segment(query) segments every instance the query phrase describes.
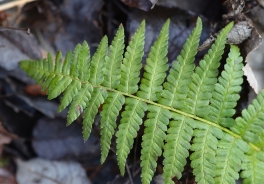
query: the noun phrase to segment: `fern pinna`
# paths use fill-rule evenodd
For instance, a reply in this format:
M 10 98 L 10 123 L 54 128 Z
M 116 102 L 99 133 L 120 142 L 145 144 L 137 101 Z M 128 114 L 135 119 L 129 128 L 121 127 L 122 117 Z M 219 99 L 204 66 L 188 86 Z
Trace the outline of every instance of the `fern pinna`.
M 186 163 L 186 158 L 190 156 L 191 164 L 196 180 L 199 184 L 218 183 L 234 183 L 239 177 L 239 172 L 244 183 L 252 183 L 257 184 L 264 183 L 263 175 L 264 171 L 264 122 L 264 92 L 261 92 L 248 108 L 242 111 L 242 116 L 235 119 L 233 117 L 241 88 L 243 72 L 242 58 L 237 46 L 230 45 L 230 51 L 223 71 L 218 78 L 218 70 L 228 34 L 232 27 L 233 23 L 228 24 L 221 32 L 208 52 L 196 68 L 194 61 L 198 46 L 202 28 L 201 18 L 198 18 L 196 26 L 187 40 L 180 54 L 169 69 L 167 62 L 169 27 L 169 19 L 165 24 L 149 52 L 144 69 L 143 77 L 139 78 L 144 50 L 145 21 L 143 21 L 124 52 L 124 28 L 120 26 L 113 41 L 109 48 L 106 35 L 102 40 L 94 56 L 90 58 L 89 45 L 85 42 L 81 45 L 77 45 L 73 53 L 69 51 L 62 62 L 62 55 L 59 51 L 54 62 L 50 54 L 47 59 L 39 61 L 21 61 L 21 68 L 47 90 L 48 98 L 52 99 L 63 93 L 59 110 L 60 112 L 70 104 L 67 120 L 69 125 L 79 116 L 83 113 L 83 136 L 86 141 L 91 131 L 94 118 L 98 111 L 99 106 L 103 104 L 101 115 L 101 163 L 105 161 L 109 151 L 112 137 L 116 135 L 116 151 L 118 164 L 122 175 L 124 175 L 126 160 L 139 130 L 140 126 L 144 126 L 144 134 L 142 139 L 141 160 L 142 171 L 141 176 L 143 184 L 147 184 L 151 181 L 157 166 L 157 158 L 163 154 L 163 173 L 164 183 L 173 183 L 172 178 L 176 177 L 179 179 Z M 117 129 L 117 116 L 121 113 L 121 119 Z M 146 114 L 146 121 L 142 121 Z

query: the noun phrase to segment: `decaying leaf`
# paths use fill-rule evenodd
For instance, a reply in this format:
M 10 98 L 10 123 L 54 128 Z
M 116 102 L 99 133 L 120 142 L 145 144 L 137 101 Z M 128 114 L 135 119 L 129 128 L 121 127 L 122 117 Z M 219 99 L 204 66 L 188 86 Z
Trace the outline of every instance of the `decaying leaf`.
M 2 122 L 0 122 L 0 157 L 1 157 L 3 150 L 4 143 L 5 144 L 9 144 L 12 140 L 13 139 L 17 138 L 17 136 L 7 131 L 2 124 Z
M 3 184 L 17 184 L 16 180 L 14 175 L 6 169 L 4 168 L 0 168 L 0 183 Z
M 263 8 L 264 6 L 264 0 L 258 0 L 258 2 Z
M 159 33 L 158 30 L 160 30 L 166 19 L 170 18 L 171 22 L 170 23 L 169 47 L 168 57 L 169 61 L 173 61 L 178 56 L 181 49 L 187 38 L 195 25 L 195 21 L 197 17 L 196 15 L 189 13 L 185 11 L 174 8 L 166 8 L 157 6 L 149 12 L 145 12 L 140 10 L 134 9 L 131 13 L 128 20 L 127 25 L 129 34 L 132 35 L 136 30 L 142 20 L 145 19 L 148 24 L 146 26 L 146 33 L 147 31 L 145 42 L 145 53 L 148 53 L 151 45 L 157 37 Z M 203 31 L 201 41 L 204 41 L 209 35 L 210 30 L 209 26 L 209 22 L 205 19 L 203 21 Z M 201 53 L 199 53 L 198 57 L 201 57 Z
M 43 91 L 41 86 L 36 84 L 32 84 L 34 85 L 29 85 L 25 87 L 25 92 L 30 95 L 35 96 L 44 96 L 46 95 L 46 91 Z
M 81 166 L 79 163 L 71 161 L 50 161 L 39 158 L 38 158 L 27 161 L 23 161 L 19 159 L 15 161 L 17 162 L 18 170 L 16 176 L 17 182 L 20 184 L 91 184 L 90 180 L 87 177 L 85 171 Z
M 247 39 L 251 36 L 252 27 L 249 25 L 247 21 L 241 21 L 234 25 L 234 26 L 230 32 L 227 39 L 227 43 L 229 44 L 233 44 L 237 45 L 241 43 Z
M 155 4 L 159 1 L 157 0 L 151 0 L 149 1 L 153 4 L 152 5 L 151 9 L 154 8 Z
M 45 118 L 41 118 L 37 123 L 33 131 L 33 148 L 37 154 L 39 156 L 43 158 L 50 159 L 58 159 L 79 158 L 83 156 L 88 155 L 92 158 L 94 158 L 100 150 L 100 146 L 96 143 L 99 140 L 93 135 L 84 143 L 82 136 L 82 129 L 81 124 L 75 123 L 68 127 L 65 126 L 65 120 L 60 118 L 53 119 Z
M 153 6 L 151 1 L 149 0 L 121 0 L 123 3 L 130 7 L 137 8 L 138 8 L 145 11 L 149 11 L 151 8 Z
M 250 64 L 246 64 L 243 69 L 245 77 L 246 75 L 247 77 L 247 79 L 250 85 L 254 90 L 257 95 L 260 91 L 258 84 L 258 83 L 254 74 L 250 66 L 248 65 Z

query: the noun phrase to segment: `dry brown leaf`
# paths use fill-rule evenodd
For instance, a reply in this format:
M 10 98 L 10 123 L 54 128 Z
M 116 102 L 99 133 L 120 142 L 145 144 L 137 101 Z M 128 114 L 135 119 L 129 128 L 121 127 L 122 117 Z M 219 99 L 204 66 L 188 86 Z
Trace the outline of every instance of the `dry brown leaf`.
M 46 95 L 46 91 L 43 91 L 41 86 L 36 84 L 32 84 L 34 85 L 29 85 L 24 88 L 25 92 L 30 95 L 33 96 L 44 96 Z

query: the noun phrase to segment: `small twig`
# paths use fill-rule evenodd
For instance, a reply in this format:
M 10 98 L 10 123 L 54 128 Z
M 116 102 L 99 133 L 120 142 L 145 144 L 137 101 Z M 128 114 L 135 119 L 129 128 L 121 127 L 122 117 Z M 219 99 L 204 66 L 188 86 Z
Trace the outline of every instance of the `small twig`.
M 130 182 L 130 184 L 134 184 L 133 181 L 129 167 L 127 163 L 126 164 L 126 170 L 127 170 Z
M 6 10 L 17 6 L 21 7 L 22 6 L 27 3 L 32 2 L 37 0 L 18 0 L 16 1 L 9 2 L 2 4 L 4 5 L 0 5 L 0 11 Z
M 0 27 L 0 31 L 14 30 L 25 31 L 26 31 L 26 32 L 29 36 L 30 32 L 30 29 L 28 28 L 19 28 L 5 27 Z

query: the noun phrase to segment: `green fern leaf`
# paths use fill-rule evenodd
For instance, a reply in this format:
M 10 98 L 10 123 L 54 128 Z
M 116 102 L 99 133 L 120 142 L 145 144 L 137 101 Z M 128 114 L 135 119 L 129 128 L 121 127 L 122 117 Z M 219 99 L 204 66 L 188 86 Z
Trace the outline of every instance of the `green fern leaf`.
M 263 181 L 264 165 L 264 159 L 263 161 L 264 156 L 264 152 L 262 151 L 251 150 L 246 156 L 242 164 L 242 169 L 245 170 L 241 172 L 241 176 L 243 179 L 243 184 L 262 184 L 264 180 Z
M 191 165 L 193 169 L 193 173 L 196 177 L 196 181 L 203 184 L 210 183 L 214 183 L 214 173 L 216 160 L 215 158 L 216 154 L 215 152 L 217 148 L 218 141 L 216 137 L 221 137 L 223 132 L 219 129 L 212 127 L 209 125 L 196 122 L 196 128 L 198 129 L 195 129 L 193 134 L 195 138 L 193 139 L 193 143 L 191 147 L 191 150 L 195 152 L 190 155 L 191 163 Z
M 222 73 L 221 77 L 217 80 L 220 82 L 216 84 L 214 93 L 213 94 L 209 111 L 210 112 L 207 119 L 213 122 L 218 123 L 225 127 L 229 127 L 234 126 L 235 122 L 233 118 L 231 118 L 235 113 L 234 109 L 236 105 L 239 98 L 238 92 L 241 90 L 241 85 L 243 81 L 242 77 L 243 73 L 242 66 L 243 68 L 242 60 L 244 60 L 240 56 L 238 47 L 231 45 L 230 52 L 227 61 L 225 65 L 225 69 Z
M 137 133 L 139 129 L 139 127 L 142 123 L 142 119 L 144 115 L 144 113 L 147 109 L 147 104 L 138 100 L 131 98 L 126 98 L 126 106 L 125 111 L 120 115 L 122 116 L 118 130 L 116 134 L 117 138 L 116 142 L 117 144 L 117 158 L 120 170 L 122 175 L 124 175 L 125 169 L 125 165 L 127 157 L 133 145 L 133 140 L 137 135 Z
M 141 61 L 144 54 L 144 49 L 145 21 L 142 21 L 137 31 L 133 37 L 127 48 L 125 53 L 125 57 L 121 66 L 121 74 L 120 85 L 118 86 L 118 90 L 121 91 L 131 94 L 134 94 L 138 89 L 138 83 L 140 79 L 139 77 L 140 73 L 140 70 L 142 67 Z
M 242 117 L 238 117 L 236 120 L 236 126 L 232 127 L 231 130 L 243 137 L 243 139 L 249 142 L 253 143 L 257 145 L 263 146 L 264 140 L 263 126 L 264 114 L 264 91 L 262 91 L 262 92 L 258 94 L 256 99 L 253 100 L 252 105 L 249 105 L 248 108 L 242 111 Z
M 76 72 L 76 68 L 78 61 L 79 56 L 82 49 L 82 45 L 78 44 L 75 49 L 73 54 L 68 53 L 66 56 L 65 60 L 65 64 L 62 70 L 63 70 L 63 74 L 67 75 L 68 74 L 72 80 L 73 79 L 74 79 L 71 84 L 69 84 L 65 90 L 66 91 L 63 96 L 61 100 L 61 103 L 58 109 L 59 113 L 60 112 L 66 108 L 72 101 L 74 97 L 77 93 L 78 91 L 81 87 L 81 82 L 80 80 L 76 80 L 78 77 L 78 73 L 80 72 Z M 50 98 L 53 97 L 52 95 Z M 81 57 L 86 57 L 84 56 L 83 56 Z M 85 46 L 85 41 L 84 44 Z M 54 96 L 56 96 L 55 94 Z M 85 51 L 85 48 L 84 49 Z
M 67 87 L 63 96 L 61 100 L 61 103 L 58 109 L 58 112 L 60 112 L 66 108 L 72 101 L 74 97 L 78 92 L 81 87 L 81 81 L 77 80 L 72 80 L 72 83 Z
M 220 64 L 220 60 L 224 51 L 225 44 L 227 36 L 233 25 L 233 23 L 231 23 L 225 27 L 217 37 L 216 41 L 208 52 L 200 62 L 198 67 L 196 67 L 195 72 L 192 76 L 192 82 L 189 86 L 189 90 L 184 110 L 186 112 L 190 112 L 193 114 L 203 117 L 205 116 L 204 106 L 205 108 L 209 103 L 209 99 L 211 99 L 215 84 L 218 80 L 216 78 L 218 74 L 217 70 Z
M 220 64 L 219 62 L 224 51 L 225 44 L 227 36 L 233 25 L 231 22 L 230 24 L 225 27 L 218 36 L 215 42 L 202 61 L 200 61 L 200 66 L 196 68 L 196 72 L 192 75 L 192 82 L 189 87 L 189 91 L 186 102 L 186 107 L 182 110 L 187 111 L 199 116 L 204 117 L 206 112 L 209 112 L 205 109 L 209 104 L 209 100 L 212 96 L 212 93 L 217 79 L 216 79 L 218 71 L 217 70 Z M 193 143 L 190 149 L 195 152 L 190 156 L 191 160 L 191 165 L 194 169 L 193 172 L 196 177 L 196 181 L 199 183 L 213 183 L 214 172 L 215 168 L 216 159 L 215 158 L 215 150 L 217 149 L 217 145 L 218 141 L 216 137 L 221 138 L 222 134 L 222 130 L 212 127 L 209 125 L 199 123 L 194 131 L 194 136 Z
M 83 129 L 83 136 L 85 141 L 87 140 L 91 132 L 93 122 L 94 122 L 95 115 L 97 114 L 99 106 L 104 102 L 107 96 L 107 91 L 104 89 L 95 88 L 92 93 L 91 98 L 91 100 L 86 105 L 86 107 L 84 111 Z
M 165 73 L 168 68 L 167 61 L 168 60 L 166 56 L 168 51 L 168 42 L 169 20 L 167 20 L 162 29 L 159 36 L 155 42 L 154 43 L 150 50 L 150 52 L 146 61 L 146 64 L 144 68 L 144 72 L 142 80 L 141 79 L 140 91 L 137 92 L 137 95 L 142 98 L 153 101 L 157 101 L 160 96 L 160 94 L 162 90 L 162 84 L 166 76 L 166 73 Z
M 142 141 L 141 159 L 142 175 L 141 173 L 142 183 L 145 184 L 150 183 L 156 169 L 157 163 L 156 163 L 158 156 L 161 156 L 163 147 L 164 147 L 164 141 L 166 137 L 167 126 L 169 122 L 171 115 L 170 111 L 162 109 L 162 108 L 151 105 L 148 105 L 148 110 L 149 112 L 147 116 L 148 120 L 147 119 L 144 123 L 145 128 L 143 138 L 142 136 L 143 143 Z
M 75 120 L 76 120 L 79 115 L 83 112 L 91 98 L 91 94 L 93 90 L 93 87 L 89 84 L 83 84 L 81 88 L 78 93 L 74 97 L 70 107 L 69 110 L 67 118 L 67 125 L 69 125 Z
M 192 75 L 195 66 L 194 63 L 195 55 L 196 55 L 202 29 L 202 23 L 200 18 L 198 18 L 197 21 L 196 27 L 192 32 L 192 33 L 187 40 L 183 47 L 183 49 L 180 54 L 177 58 L 177 62 L 173 62 L 172 67 L 169 74 L 167 78 L 167 82 L 164 83 L 164 90 L 162 93 L 162 98 L 158 101 L 162 104 L 170 106 L 181 109 L 181 101 L 185 100 L 188 90 L 188 85 L 190 84 L 191 80 L 190 76 Z
M 116 142 L 117 152 L 117 158 L 120 169 L 122 175 L 124 175 L 125 167 L 125 163 L 128 155 L 133 145 L 134 139 L 137 135 L 137 131 L 139 130 L 139 125 L 143 124 L 142 123 L 142 119 L 147 108 L 146 103 L 130 98 L 126 98 L 126 106 L 125 110 L 121 116 L 122 116 L 118 130 L 116 134 L 117 138 Z M 131 94 L 135 93 L 138 89 L 138 84 L 139 80 L 140 70 L 142 67 L 141 61 L 144 54 L 144 42 L 145 24 L 144 20 L 140 25 L 138 29 L 132 38 L 132 40 L 127 48 L 123 62 L 121 66 L 121 74 L 120 85 L 118 86 L 118 90 Z
M 105 160 L 108 154 L 110 148 L 111 140 L 116 128 L 116 122 L 118 114 L 122 107 L 122 106 L 125 102 L 125 98 L 122 94 L 112 92 L 108 92 L 108 96 L 106 99 L 105 103 L 101 112 L 101 122 L 100 126 L 101 130 L 100 132 L 101 136 L 100 143 L 101 141 L 101 162 L 102 164 Z
M 54 67 L 52 55 L 49 52 L 47 60 L 47 65 L 44 65 L 44 70 L 49 71 L 54 71 L 55 68 Z M 52 80 L 55 76 L 53 73 L 51 73 L 47 76 L 46 77 L 43 82 L 42 89 L 45 90 L 49 87 Z
M 113 41 L 108 55 L 107 36 L 102 39 L 96 52 L 90 61 L 89 45 L 85 42 L 77 45 L 73 53 L 69 51 L 63 63 L 62 54 L 58 51 L 54 63 L 50 53 L 46 59 L 37 62 L 33 61 L 21 61 L 21 67 L 45 89 L 47 89 L 48 98 L 52 99 L 64 92 L 61 101 L 59 112 L 70 105 L 67 120 L 69 124 L 83 113 L 83 131 L 84 139 L 87 140 L 91 132 L 93 121 L 101 104 L 103 104 L 101 115 L 101 163 L 105 161 L 109 151 L 112 137 L 116 130 L 118 116 L 121 114 L 120 124 L 116 133 L 117 159 L 122 176 L 125 171 L 125 163 L 144 118 L 144 133 L 142 138 L 141 163 L 142 171 L 141 176 L 143 184 L 150 183 L 156 169 L 158 159 L 164 148 L 164 171 L 163 176 L 166 183 L 172 183 L 172 177 L 180 178 L 189 153 L 189 148 L 193 152 L 190 157 L 194 175 L 198 184 L 217 183 L 234 183 L 242 166 L 241 176 L 244 183 L 263 183 L 262 174 L 264 170 L 263 158 L 264 136 L 263 130 L 264 110 L 264 91 L 260 93 L 248 108 L 242 112 L 242 116 L 234 120 L 235 106 L 239 97 L 238 93 L 242 82 L 242 60 L 239 53 L 239 49 L 235 46 L 231 46 L 225 69 L 217 81 L 219 62 L 223 53 L 227 35 L 232 27 L 232 23 L 222 30 L 212 47 L 196 69 L 193 63 L 197 50 L 202 25 L 199 17 L 196 26 L 170 70 L 166 82 L 164 82 L 168 68 L 167 60 L 169 19 L 164 25 L 157 39 L 151 48 L 144 69 L 143 77 L 139 84 L 139 77 L 142 66 L 141 62 L 143 54 L 145 22 L 143 21 L 126 49 L 123 60 L 124 44 L 124 31 L 121 25 Z M 124 112 L 120 112 L 125 103 Z
M 78 43 L 74 50 L 71 60 L 70 67 L 70 76 L 75 77 L 73 78 L 78 78 L 79 71 L 76 69 L 78 69 L 77 67 L 78 59 L 80 52 L 82 48 L 83 47 L 79 44 Z
M 120 81 L 121 66 L 121 62 L 123 58 L 124 44 L 124 30 L 122 25 L 120 25 L 115 37 L 110 46 L 110 52 L 108 56 L 106 56 L 105 60 L 104 74 L 104 78 L 103 85 L 110 88 L 115 88 L 119 85 Z
M 183 47 L 183 49 L 180 54 L 177 58 L 177 62 L 174 62 L 167 78 L 167 82 L 164 85 L 164 90 L 162 93 L 162 98 L 158 101 L 162 104 L 170 106 L 181 109 L 181 105 L 183 104 L 183 101 L 186 97 L 188 89 L 188 84 L 190 84 L 191 80 L 190 76 L 192 75 L 194 68 L 194 56 L 196 55 L 202 28 L 202 23 L 200 18 L 198 18 L 196 28 L 195 28 Z M 179 179 L 186 163 L 186 159 L 189 154 L 190 143 L 189 143 L 193 133 L 193 130 L 190 126 L 194 127 L 194 123 L 188 124 L 190 122 L 190 118 L 187 122 L 185 117 L 174 113 L 173 116 L 173 120 L 176 120 L 170 122 L 169 127 L 170 127 L 167 133 L 166 142 L 167 142 L 164 148 L 164 171 L 163 175 L 165 183 L 172 183 L 171 179 L 175 176 Z
M 76 67 L 75 75 L 76 74 L 78 74 L 78 79 L 80 79 L 82 81 L 87 81 L 89 79 L 90 67 L 90 50 L 88 45 L 86 41 L 84 41 L 78 55 L 76 60 L 78 61 Z
M 108 46 L 107 36 L 104 36 L 99 45 L 96 52 L 92 58 L 90 72 L 90 76 L 89 81 L 93 84 L 98 85 L 102 83 L 104 78 L 103 79 L 103 74 L 101 71 L 103 70 L 106 54 L 107 54 Z
M 70 73 L 71 64 L 72 52 L 70 51 L 68 51 L 65 57 L 64 63 L 63 64 L 62 73 L 65 77 L 65 75 L 69 75 Z
M 52 87 L 49 87 L 47 93 L 49 94 L 48 97 L 49 100 L 55 98 L 61 94 L 72 81 L 73 80 L 69 77 L 65 77 L 62 75 L 58 75 L 54 77 L 50 85 Z M 62 60 L 61 62 L 62 57 L 62 53 L 60 52 L 58 52 L 56 56 L 55 67 L 55 73 L 58 74 L 62 73 L 63 65 Z
M 195 122 L 191 119 L 179 114 L 173 113 L 172 116 L 173 121 L 170 121 L 169 125 L 168 134 L 166 138 L 166 142 L 167 142 L 164 147 L 164 159 L 163 163 L 164 167 L 163 169 L 164 171 L 163 175 L 164 181 L 164 183 L 172 184 L 175 183 L 171 180 L 175 175 L 177 178 L 181 178 L 181 172 L 183 171 L 184 167 L 186 164 L 186 158 L 187 158 L 189 154 L 188 150 L 189 150 L 191 146 L 190 141 L 192 137 L 194 125 L 195 125 Z
M 215 173 L 216 177 L 215 178 L 215 183 L 232 184 L 236 184 L 235 179 L 236 181 L 239 177 L 238 171 L 239 172 L 241 168 L 241 163 L 245 156 L 244 153 L 248 151 L 249 149 L 248 145 L 242 140 L 225 133 L 223 137 L 219 142 L 218 144 L 218 148 L 216 152 L 217 156 L 216 170 Z

